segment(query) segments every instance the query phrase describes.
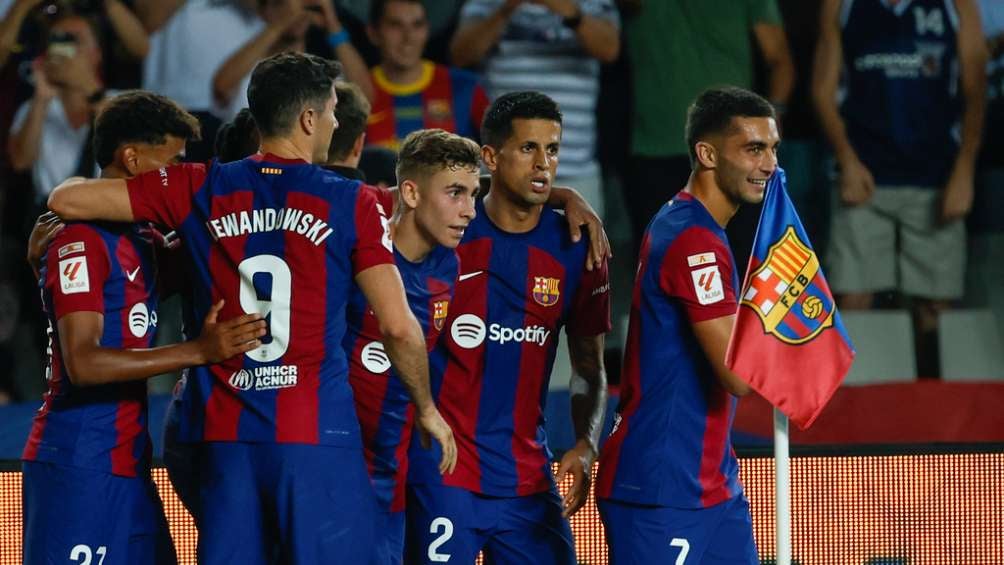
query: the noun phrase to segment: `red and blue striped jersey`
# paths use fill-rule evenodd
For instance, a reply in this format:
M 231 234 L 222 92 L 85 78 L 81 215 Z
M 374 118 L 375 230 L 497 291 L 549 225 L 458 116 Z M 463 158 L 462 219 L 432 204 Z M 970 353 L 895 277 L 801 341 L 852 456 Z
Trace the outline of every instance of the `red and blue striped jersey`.
M 428 128 L 438 128 L 470 138 L 478 139 L 482 117 L 490 102 L 475 73 L 424 61 L 420 78 L 413 83 L 402 85 L 391 83 L 379 65 L 371 71 L 375 93 L 366 133 L 366 143 L 398 150 L 401 142 L 411 132 Z
M 196 367 L 190 370 L 182 402 L 179 438 L 184 441 L 228 441 L 297 443 L 360 447 L 359 428 L 347 379 L 348 361 L 340 345 L 346 329 L 345 309 L 355 274 L 374 266 L 393 263 L 385 211 L 371 188 L 302 161 L 257 155 L 236 162 L 210 165 L 182 164 L 141 175 L 128 181 L 129 194 L 134 216 L 178 229 L 191 260 L 193 320 L 199 325 L 214 302 L 226 300 L 219 318 L 223 321 L 246 313 L 261 312 L 269 328 L 261 346 L 245 354 L 214 365 Z
M 27 461 L 44 461 L 131 477 L 144 473 L 150 466 L 146 381 L 138 381 L 92 386 L 77 386 L 71 383 L 60 346 L 59 319 L 74 312 L 96 312 L 104 316 L 100 347 L 123 349 L 152 347 L 157 320 L 156 267 L 152 247 L 141 238 L 134 224 L 74 223 L 66 226 L 51 242 L 43 260 L 40 281 L 44 309 L 49 322 L 49 338 L 47 375 L 48 389 L 36 416 L 21 458 Z
M 610 330 L 608 275 L 606 265 L 588 272 L 584 266 L 589 241 L 571 242 L 564 216 L 545 205 L 537 226 L 527 233 L 507 233 L 496 227 L 487 216 L 482 202 L 477 203 L 477 217 L 470 223 L 458 251 L 462 268 L 441 341 L 429 356 L 433 392 L 442 415 L 452 427 L 458 447 L 458 462 L 454 473 L 442 476 L 437 472 L 438 449 L 424 450 L 413 439 L 409 482 L 446 484 L 493 496 L 520 496 L 546 491 L 553 483 L 544 425 L 544 405 L 561 327 L 573 336 L 596 336 Z
M 356 411 L 360 421 L 365 457 L 381 507 L 392 512 L 405 510 L 405 485 L 408 465 L 407 452 L 413 425 L 413 405 L 407 390 L 393 369 L 382 345 L 378 322 L 360 289 L 356 288 L 348 303 L 348 332 L 343 343 L 349 358 L 349 381 L 353 389 Z M 425 334 L 428 351 L 435 345 L 444 326 L 459 266 L 456 252 L 450 248 L 438 246 L 420 263 L 410 262 L 395 250 L 395 260 L 403 281 L 409 305 Z
M 731 447 L 730 430 L 737 400 L 720 385 L 692 329 L 692 324 L 736 313 L 737 275 L 725 233 L 701 203 L 690 194 L 682 191 L 660 210 L 648 226 L 643 242 L 633 294 L 619 404 L 615 418 L 615 427 L 601 451 L 596 491 L 598 497 L 642 504 L 687 508 L 707 507 L 741 494 L 737 460 Z

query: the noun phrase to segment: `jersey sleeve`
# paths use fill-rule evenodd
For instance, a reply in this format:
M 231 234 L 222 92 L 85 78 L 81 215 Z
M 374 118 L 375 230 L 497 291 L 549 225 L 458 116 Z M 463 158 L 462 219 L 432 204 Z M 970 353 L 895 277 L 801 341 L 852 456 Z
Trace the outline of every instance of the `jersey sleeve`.
M 732 285 L 733 268 L 730 251 L 723 240 L 706 228 L 692 227 L 682 232 L 671 244 L 658 267 L 659 286 L 664 293 L 681 301 L 692 323 L 735 314 L 737 309 L 736 293 Z
M 110 260 L 106 244 L 97 232 L 83 224 L 73 224 L 66 227 L 49 245 L 46 255 L 46 271 L 44 284 L 53 301 L 53 318 L 57 320 L 70 313 L 82 311 L 104 312 L 104 285 L 110 273 Z
M 352 252 L 353 274 L 357 274 L 371 267 L 383 264 L 394 264 L 389 228 L 389 212 L 381 202 L 377 188 L 366 185 L 360 185 L 356 198 L 355 209 L 355 219 L 356 241 Z
M 595 336 L 609 332 L 612 328 L 610 312 L 610 290 L 608 264 L 606 260 L 598 267 L 594 267 L 592 271 L 584 270 L 578 289 L 574 297 L 568 322 L 565 329 L 568 334 L 583 337 Z
M 192 199 L 197 190 L 203 185 L 206 175 L 205 164 L 184 163 L 152 171 L 133 177 L 127 181 L 130 201 L 134 217 L 138 221 L 150 221 L 173 228 L 178 228 L 188 215 L 192 206 Z

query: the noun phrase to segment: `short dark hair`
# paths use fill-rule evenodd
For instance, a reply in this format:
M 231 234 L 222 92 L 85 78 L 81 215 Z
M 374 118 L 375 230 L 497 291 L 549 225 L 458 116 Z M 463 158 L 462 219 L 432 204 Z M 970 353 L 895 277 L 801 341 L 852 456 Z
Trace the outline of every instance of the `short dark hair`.
M 512 134 L 512 122 L 516 119 L 541 119 L 554 121 L 561 125 L 562 121 L 562 115 L 557 103 L 545 94 L 534 91 L 520 91 L 505 94 L 496 99 L 489 107 L 485 113 L 481 128 L 481 143 L 495 147 L 501 147 Z
M 337 81 L 335 85 L 338 100 L 335 111 L 335 115 L 338 126 L 333 133 L 328 152 L 328 163 L 345 159 L 350 154 L 357 139 L 366 131 L 367 123 L 371 108 L 371 104 L 357 85 L 349 82 Z
M 472 140 L 440 129 L 424 129 L 411 132 L 404 140 L 399 152 L 395 173 L 399 182 L 433 174 L 444 169 L 456 170 L 462 168 L 478 170 L 480 163 L 480 146 Z
M 123 92 L 109 99 L 96 117 L 93 132 L 93 147 L 95 159 L 102 169 L 113 163 L 115 151 L 122 145 L 128 143 L 145 143 L 155 145 L 164 144 L 168 135 L 188 141 L 200 139 L 200 125 L 197 119 L 172 100 L 164 96 L 147 91 L 134 90 Z
M 222 125 L 217 132 L 214 145 L 215 152 L 219 162 L 225 163 L 242 159 L 257 152 L 260 146 L 260 134 L 254 119 L 248 108 L 242 108 L 232 120 Z
M 274 137 L 288 133 L 305 107 L 314 106 L 319 110 L 329 98 L 331 86 L 340 73 L 339 62 L 308 54 L 287 52 L 271 56 L 259 62 L 252 72 L 247 94 L 250 109 L 262 137 Z
M 709 88 L 700 94 L 688 109 L 685 130 L 685 137 L 692 166 L 696 163 L 697 158 L 695 146 L 698 141 L 705 139 L 710 135 L 725 133 L 733 126 L 732 121 L 735 117 L 776 118 L 775 109 L 766 99 L 748 90 L 732 86 Z
M 423 9 L 426 9 L 423 0 L 370 0 L 369 18 L 368 23 L 374 26 L 383 18 L 386 9 L 386 5 L 392 2 L 408 2 L 422 5 Z

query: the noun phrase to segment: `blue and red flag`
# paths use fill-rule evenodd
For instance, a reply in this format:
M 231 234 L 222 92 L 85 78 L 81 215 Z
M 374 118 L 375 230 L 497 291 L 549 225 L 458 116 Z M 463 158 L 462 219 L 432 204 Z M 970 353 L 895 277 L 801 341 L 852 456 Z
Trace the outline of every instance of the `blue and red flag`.
M 786 192 L 785 172 L 779 168 L 769 181 L 734 327 L 726 356 L 726 365 L 762 396 L 803 429 L 809 427 L 840 385 L 851 365 L 854 355 L 853 347 L 841 320 L 816 254 L 813 250 L 800 220 Z

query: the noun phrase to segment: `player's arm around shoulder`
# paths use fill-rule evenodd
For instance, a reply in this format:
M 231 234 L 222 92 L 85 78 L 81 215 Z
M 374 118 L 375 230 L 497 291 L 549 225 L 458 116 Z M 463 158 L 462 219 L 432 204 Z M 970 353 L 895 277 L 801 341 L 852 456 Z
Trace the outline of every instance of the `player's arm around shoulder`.
M 49 195 L 47 204 L 49 209 L 65 221 L 76 220 L 102 220 L 128 222 L 134 221 L 126 180 L 122 179 L 87 179 L 80 177 L 73 177 L 58 185 Z

